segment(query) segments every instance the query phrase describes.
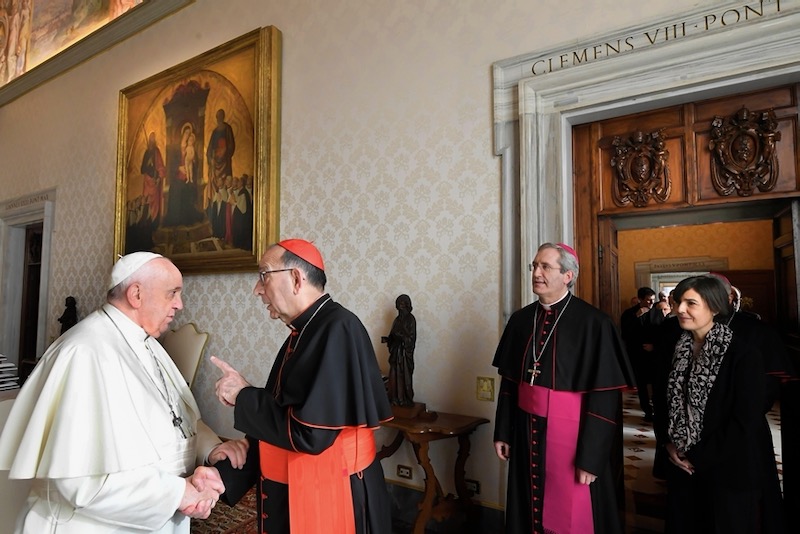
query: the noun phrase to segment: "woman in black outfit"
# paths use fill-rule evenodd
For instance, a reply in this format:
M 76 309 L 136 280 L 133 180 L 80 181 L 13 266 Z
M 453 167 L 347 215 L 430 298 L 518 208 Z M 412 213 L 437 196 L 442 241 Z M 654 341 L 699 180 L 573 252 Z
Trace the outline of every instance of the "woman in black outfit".
M 708 275 L 684 279 L 675 290 L 679 324 L 683 331 L 675 344 L 666 390 L 667 410 L 667 439 L 664 446 L 669 458 L 666 476 L 668 489 L 666 527 L 667 533 L 757 533 L 768 534 L 785 532 L 780 511 L 780 489 L 774 487 L 778 480 L 769 427 L 764 415 L 762 399 L 766 397 L 766 375 L 760 350 L 748 336 L 735 335 L 723 321 L 715 322 L 715 317 L 723 318 L 729 314 L 729 295 L 719 279 Z

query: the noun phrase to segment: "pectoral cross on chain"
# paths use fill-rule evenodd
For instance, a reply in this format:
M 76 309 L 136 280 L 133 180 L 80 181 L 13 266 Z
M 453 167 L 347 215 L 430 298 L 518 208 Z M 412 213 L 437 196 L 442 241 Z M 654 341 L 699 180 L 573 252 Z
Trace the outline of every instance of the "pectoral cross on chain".
M 539 364 L 540 363 L 536 362 L 531 369 L 528 369 L 527 372 L 531 374 L 531 378 L 529 384 L 532 385 L 538 376 L 541 374 L 541 370 L 539 368 Z
M 173 416 L 172 423 L 175 428 L 179 429 L 183 437 L 185 438 L 189 437 L 186 433 L 182 427 L 182 418 L 176 414 L 174 410 L 171 409 L 171 413 Z

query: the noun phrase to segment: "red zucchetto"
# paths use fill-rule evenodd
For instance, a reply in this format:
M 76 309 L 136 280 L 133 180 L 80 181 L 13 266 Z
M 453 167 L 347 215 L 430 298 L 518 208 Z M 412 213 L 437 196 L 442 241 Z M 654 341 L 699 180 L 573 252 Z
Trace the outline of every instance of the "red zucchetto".
M 325 271 L 323 259 L 319 251 L 311 242 L 300 239 L 287 239 L 276 243 L 280 246 L 318 268 Z
M 557 246 L 561 248 L 574 257 L 577 263 L 579 263 L 578 255 L 577 254 L 575 250 L 570 246 L 566 244 L 562 243 L 557 243 Z

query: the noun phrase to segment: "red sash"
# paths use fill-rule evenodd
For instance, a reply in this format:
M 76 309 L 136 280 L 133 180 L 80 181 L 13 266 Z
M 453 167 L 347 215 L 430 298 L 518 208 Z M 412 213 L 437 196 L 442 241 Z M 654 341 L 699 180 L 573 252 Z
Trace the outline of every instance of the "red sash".
M 518 402 L 520 409 L 531 414 L 547 418 L 545 479 L 543 513 L 543 526 L 548 532 L 592 534 L 594 530 L 591 496 L 589 486 L 578 482 L 576 474 L 576 453 L 582 407 L 583 393 L 553 390 L 539 386 L 531 386 L 523 381 L 518 388 Z
M 344 534 L 355 534 L 355 523 L 351 488 L 349 476 L 367 468 L 375 458 L 376 450 L 373 430 L 368 428 L 344 428 L 330 447 L 318 455 L 290 451 L 259 441 L 261 474 L 265 478 L 288 485 L 289 499 L 289 515 L 292 534 L 317 534 L 321 532 L 334 532 Z

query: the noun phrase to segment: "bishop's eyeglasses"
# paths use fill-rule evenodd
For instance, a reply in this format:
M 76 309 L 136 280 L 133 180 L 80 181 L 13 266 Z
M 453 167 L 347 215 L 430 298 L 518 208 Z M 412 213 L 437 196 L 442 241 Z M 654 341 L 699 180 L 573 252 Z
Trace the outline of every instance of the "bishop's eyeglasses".
M 562 271 L 562 267 L 557 265 L 553 266 L 546 263 L 541 263 L 533 262 L 528 265 L 530 271 L 533 272 L 537 270 L 537 268 L 545 272 Z
M 266 284 L 267 276 L 273 273 L 288 271 L 294 270 L 291 268 L 283 268 L 281 269 L 258 271 L 260 281 L 262 284 Z

